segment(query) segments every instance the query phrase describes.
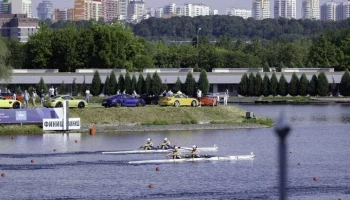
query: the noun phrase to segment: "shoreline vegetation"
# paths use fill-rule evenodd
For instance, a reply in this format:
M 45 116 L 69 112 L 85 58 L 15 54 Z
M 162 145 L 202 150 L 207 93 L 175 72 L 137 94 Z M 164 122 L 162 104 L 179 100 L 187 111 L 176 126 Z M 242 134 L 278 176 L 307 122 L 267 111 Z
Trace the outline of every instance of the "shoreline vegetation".
M 91 124 L 95 125 L 97 131 L 103 131 L 108 132 L 113 131 L 117 132 L 146 131 L 181 130 L 200 130 L 229 129 L 252 128 L 265 128 L 270 127 L 274 124 L 273 120 L 259 116 L 253 119 L 245 119 L 246 111 L 233 106 L 201 107 L 183 107 L 177 108 L 173 107 L 145 106 L 146 107 L 132 108 L 129 107 L 115 108 L 89 107 L 84 109 L 70 109 L 70 117 L 75 118 L 81 118 L 81 130 L 76 132 L 81 132 L 88 133 Z M 14 135 L 43 134 L 44 132 L 39 124 L 35 125 L 0 125 L 0 135 Z

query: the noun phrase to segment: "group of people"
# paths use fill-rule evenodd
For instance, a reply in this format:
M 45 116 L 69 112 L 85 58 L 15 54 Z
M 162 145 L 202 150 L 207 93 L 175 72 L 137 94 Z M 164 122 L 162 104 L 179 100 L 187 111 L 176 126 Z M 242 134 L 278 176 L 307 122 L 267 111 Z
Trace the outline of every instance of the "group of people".
M 228 99 L 229 95 L 229 93 L 228 89 L 226 89 L 224 95 L 224 106 L 228 105 L 227 104 Z M 217 100 L 217 105 L 220 105 L 220 96 L 218 92 L 216 96 Z
M 182 157 L 178 147 L 176 145 L 172 146 L 170 144 L 170 140 L 169 142 L 168 138 L 164 138 L 163 144 L 162 142 L 156 149 L 153 145 L 153 143 L 151 138 L 148 138 L 146 144 L 142 145 L 141 148 L 145 149 L 143 150 L 161 149 L 172 149 L 173 151 L 169 154 L 166 156 L 172 156 L 173 159 L 181 159 L 181 157 Z M 191 152 L 191 154 L 186 156 L 186 158 L 188 157 L 195 158 L 200 158 L 199 151 L 196 145 L 193 145 Z

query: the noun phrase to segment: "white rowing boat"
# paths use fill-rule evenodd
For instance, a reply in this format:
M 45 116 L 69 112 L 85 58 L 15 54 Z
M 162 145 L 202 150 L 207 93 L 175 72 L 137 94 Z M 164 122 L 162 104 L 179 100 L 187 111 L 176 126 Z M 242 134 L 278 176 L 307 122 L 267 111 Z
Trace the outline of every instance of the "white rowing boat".
M 206 156 L 199 158 L 190 158 L 172 159 L 154 160 L 150 160 L 134 161 L 130 161 L 129 164 L 140 164 L 159 163 L 168 163 L 187 162 L 208 161 L 225 161 L 244 160 L 250 160 L 254 158 L 255 156 L 252 151 L 252 153 L 250 155 L 246 155 L 230 156 Z
M 155 153 L 169 153 L 173 151 L 173 149 L 157 149 L 153 150 L 140 150 L 122 151 L 116 151 L 106 152 L 102 152 L 102 154 L 138 154 Z M 206 152 L 217 151 L 218 149 L 219 148 L 215 145 L 212 147 L 198 147 L 197 149 L 200 151 Z M 181 147 L 180 146 L 179 151 L 189 151 L 193 149 L 190 147 Z

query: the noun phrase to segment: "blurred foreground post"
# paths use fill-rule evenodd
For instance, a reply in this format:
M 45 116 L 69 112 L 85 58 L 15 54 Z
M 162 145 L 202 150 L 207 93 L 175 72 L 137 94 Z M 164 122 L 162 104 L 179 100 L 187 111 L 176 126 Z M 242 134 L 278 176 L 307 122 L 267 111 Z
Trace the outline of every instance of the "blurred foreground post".
M 286 154 L 286 143 L 285 141 L 288 134 L 290 130 L 290 127 L 285 118 L 283 113 L 281 113 L 281 114 L 276 125 L 275 130 L 280 140 L 279 143 L 279 157 L 280 169 L 279 178 L 280 186 L 279 190 L 280 200 L 285 200 L 286 198 L 286 181 L 287 177 Z

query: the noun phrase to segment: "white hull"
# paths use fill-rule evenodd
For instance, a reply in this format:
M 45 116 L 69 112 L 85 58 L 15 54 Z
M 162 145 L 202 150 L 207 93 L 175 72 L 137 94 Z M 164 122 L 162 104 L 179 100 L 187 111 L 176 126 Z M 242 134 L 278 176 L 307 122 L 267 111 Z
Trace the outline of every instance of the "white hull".
M 250 160 L 254 158 L 256 156 L 252 153 L 249 155 L 230 156 L 223 157 L 217 156 L 216 156 L 208 158 L 202 157 L 204 158 L 191 158 L 173 159 L 155 160 L 150 160 L 134 161 L 130 161 L 129 164 L 138 164 L 157 163 L 171 163 L 184 162 L 188 162 L 207 161 L 222 161 L 241 160 Z
M 106 152 L 102 152 L 102 154 L 139 154 L 156 153 L 169 153 L 173 151 L 173 149 L 168 149 L 162 150 L 164 149 L 161 149 L 157 150 L 140 150 L 124 151 Z M 214 151 L 218 151 L 218 147 L 215 145 L 212 147 L 198 147 L 199 151 L 208 152 Z M 189 147 L 188 147 L 182 147 L 178 149 L 181 151 L 189 151 L 193 149 Z

